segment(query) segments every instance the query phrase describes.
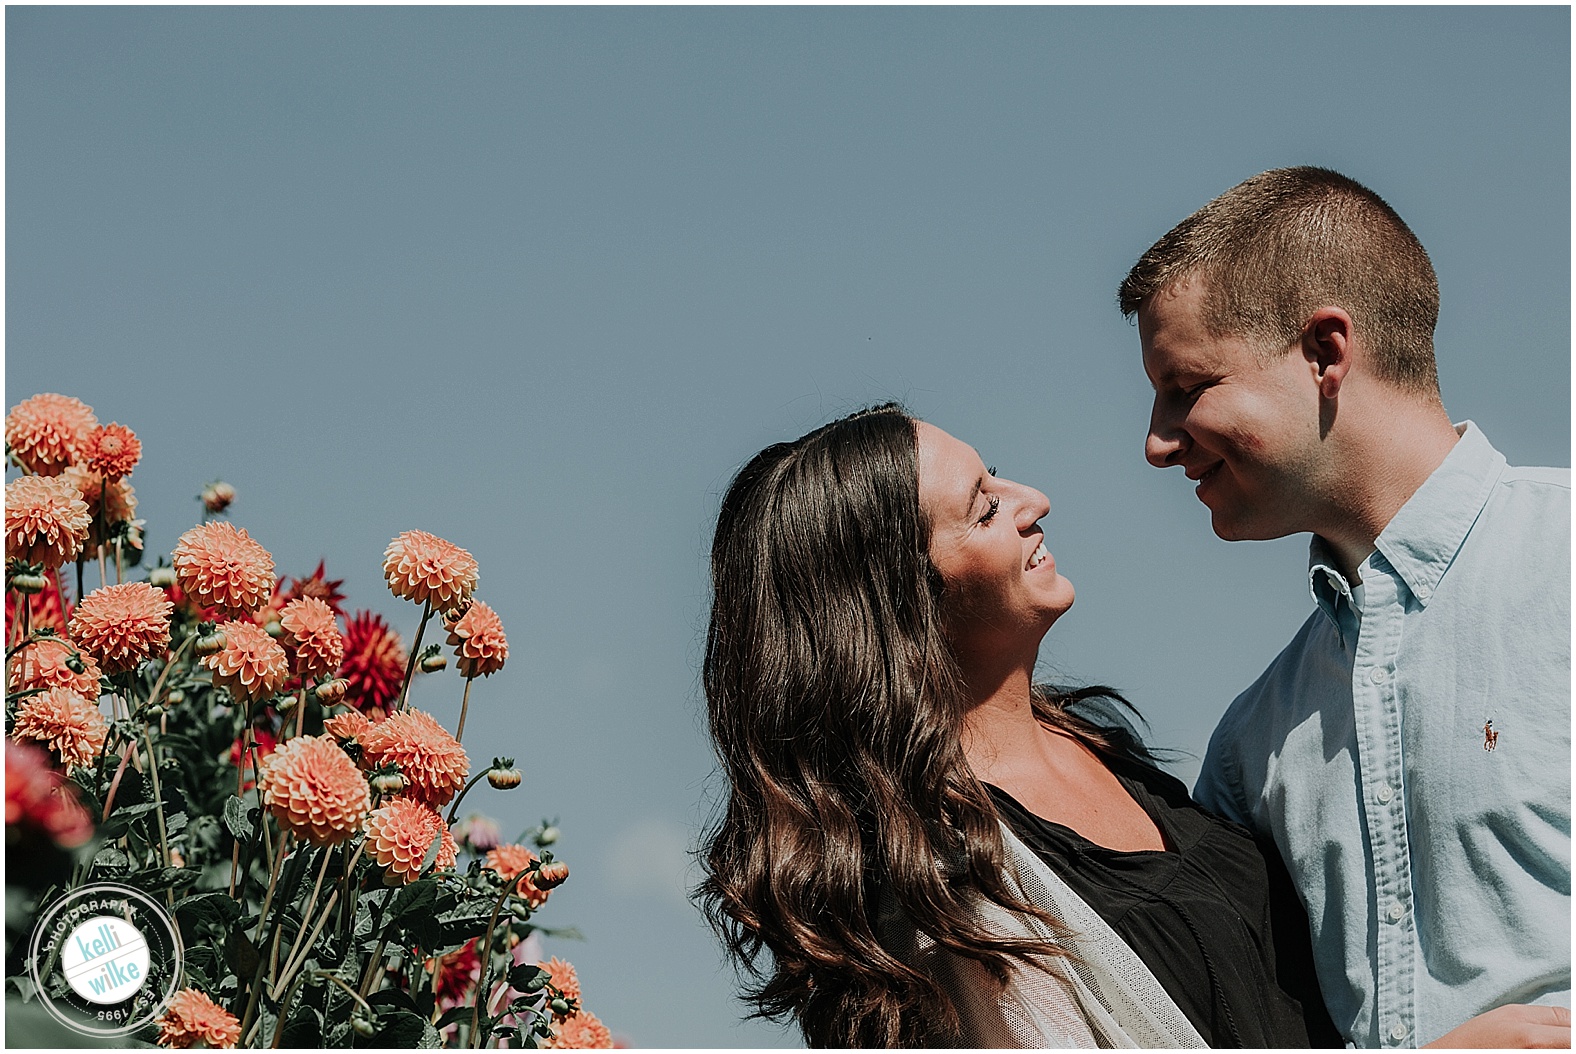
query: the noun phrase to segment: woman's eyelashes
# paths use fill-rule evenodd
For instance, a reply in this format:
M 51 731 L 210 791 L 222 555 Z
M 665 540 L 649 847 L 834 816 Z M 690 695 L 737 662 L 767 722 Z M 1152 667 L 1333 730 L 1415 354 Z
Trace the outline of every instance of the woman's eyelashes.
M 988 509 L 978 522 L 982 525 L 988 525 L 995 517 L 999 509 L 1001 499 L 997 496 L 988 496 Z

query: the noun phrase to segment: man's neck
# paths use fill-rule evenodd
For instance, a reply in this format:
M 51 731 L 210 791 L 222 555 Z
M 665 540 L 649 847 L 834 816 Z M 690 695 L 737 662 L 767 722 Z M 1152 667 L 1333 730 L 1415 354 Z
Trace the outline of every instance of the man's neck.
M 1315 532 L 1329 545 L 1343 574 L 1352 582 L 1360 581 L 1357 569 L 1375 549 L 1378 537 L 1400 510 L 1443 462 L 1460 437 L 1441 404 L 1398 399 L 1386 407 L 1386 414 L 1380 426 L 1362 434 L 1343 454 L 1341 488 L 1328 523 Z

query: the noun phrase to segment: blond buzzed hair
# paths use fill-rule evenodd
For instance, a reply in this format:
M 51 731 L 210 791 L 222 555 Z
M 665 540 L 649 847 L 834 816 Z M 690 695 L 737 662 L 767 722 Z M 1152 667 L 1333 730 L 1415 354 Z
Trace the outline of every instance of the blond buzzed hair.
M 1438 395 L 1433 339 L 1439 304 L 1437 277 L 1423 246 L 1394 210 L 1374 192 L 1333 170 L 1307 166 L 1270 170 L 1240 183 L 1186 218 L 1146 251 L 1119 286 L 1118 301 L 1124 315 L 1131 317 L 1156 295 L 1195 279 L 1203 280 L 1203 323 L 1213 335 L 1263 339 L 1277 354 L 1298 339 L 1310 314 L 1321 306 L 1339 306 L 1352 317 L 1371 352 L 1374 374 L 1402 388 Z

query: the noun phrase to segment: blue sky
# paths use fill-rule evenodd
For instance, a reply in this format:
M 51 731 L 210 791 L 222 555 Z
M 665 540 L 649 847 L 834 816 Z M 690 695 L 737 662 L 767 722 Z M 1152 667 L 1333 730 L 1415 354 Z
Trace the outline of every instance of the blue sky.
M 357 606 L 383 611 L 410 639 L 418 612 L 388 596 L 379 571 L 382 549 L 401 529 L 427 529 L 470 549 L 511 638 L 509 667 L 474 689 L 466 736 L 473 754 L 517 754 L 525 787 L 477 802 L 514 829 L 556 815 L 573 872 L 543 920 L 579 926 L 588 940 L 549 944 L 579 966 L 589 1007 L 636 1045 L 765 1046 L 796 1041 L 774 1025 L 740 1024 L 733 977 L 685 896 L 691 846 L 718 793 L 698 693 L 710 523 L 730 475 L 755 451 L 861 405 L 894 398 L 979 448 L 987 463 L 1051 496 L 1046 541 L 1079 597 L 1041 650 L 1047 678 L 1119 685 L 1149 717 L 1156 743 L 1200 754 L 1215 719 L 1306 617 L 1305 538 L 1231 545 L 1215 540 L 1186 480 L 1142 461 L 1149 398 L 1134 331 L 1113 307 L 1116 284 L 1150 242 L 1211 197 L 1263 168 L 1309 163 L 1338 168 L 1386 196 L 1428 247 L 1442 282 L 1439 371 L 1451 415 L 1475 420 L 1513 463 L 1570 465 L 1570 14 L 1567 8 L 8 8 L 6 12 L 6 406 L 42 390 L 75 395 L 142 436 L 145 459 L 133 477 L 155 554 L 198 520 L 194 494 L 216 476 L 237 486 L 233 518 L 272 550 L 282 571 L 305 575 L 324 557 Z M 452 723 L 461 688 L 454 674 L 421 682 L 416 702 Z

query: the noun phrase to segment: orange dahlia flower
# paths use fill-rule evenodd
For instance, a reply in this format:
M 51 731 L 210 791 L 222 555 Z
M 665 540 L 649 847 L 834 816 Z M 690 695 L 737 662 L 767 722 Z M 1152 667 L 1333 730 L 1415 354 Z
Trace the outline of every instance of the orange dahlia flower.
M 478 582 L 478 563 L 468 551 L 427 532 L 411 529 L 395 537 L 385 551 L 384 571 L 389 587 L 395 596 L 406 598 L 420 604 L 431 603 L 435 610 L 450 611 L 469 599 Z
M 340 666 L 340 674 L 348 683 L 345 701 L 359 710 L 376 713 L 388 709 L 398 697 L 408 659 L 408 654 L 399 636 L 382 617 L 369 611 L 361 611 L 348 621 L 344 637 L 345 656 Z
M 78 460 L 91 470 L 100 473 L 108 480 L 117 480 L 129 474 L 140 460 L 141 442 L 130 428 L 113 423 L 98 427 L 90 433 L 79 454 Z
M 5 438 L 14 458 L 30 472 L 44 476 L 54 476 L 76 461 L 78 453 L 98 423 L 92 410 L 77 399 L 53 393 L 43 393 L 32 397 L 12 408 L 5 420 Z
M 5 823 L 8 828 L 40 830 L 53 844 L 70 849 L 85 844 L 93 835 L 93 822 L 71 786 L 51 767 L 45 752 L 33 746 L 7 741 L 5 747 Z M 8 847 L 8 853 L 20 847 L 13 845 Z
M 77 558 L 86 540 L 91 522 L 90 510 L 73 485 L 57 477 L 22 476 L 5 486 L 5 509 L 6 557 L 52 569 Z
M 70 641 L 56 637 L 40 637 L 29 643 L 12 657 L 7 678 L 7 690 L 12 693 L 38 688 L 61 687 L 90 700 L 96 700 L 100 693 L 100 670 L 90 654 L 79 651 Z M 67 662 L 75 654 L 84 668 L 82 673 L 76 673 Z
M 275 585 L 272 556 L 244 530 L 224 521 L 212 521 L 193 528 L 182 534 L 171 555 L 179 587 L 196 603 L 215 608 L 234 618 L 245 616 L 267 603 Z
M 225 646 L 217 652 L 200 658 L 199 663 L 212 671 L 214 684 L 228 688 L 235 701 L 253 701 L 273 696 L 284 685 L 289 675 L 289 663 L 284 648 L 261 628 L 250 622 L 230 621 L 219 625 L 225 639 Z
M 128 523 L 138 526 L 143 522 L 134 518 L 138 504 L 132 485 L 126 480 L 107 480 L 100 474 L 80 464 L 69 466 L 59 478 L 72 481 L 89 510 L 91 522 L 82 556 L 89 558 L 95 557 L 106 538 L 119 524 Z M 140 548 L 140 532 L 134 531 L 128 534 L 128 539 L 135 547 Z
M 333 612 L 324 601 L 311 597 L 306 597 L 287 602 L 278 619 L 286 632 L 283 643 L 290 658 L 293 672 L 308 677 L 332 672 L 337 669 L 344 657 L 344 643 Z
M 581 990 L 576 971 L 571 963 L 559 959 L 555 956 L 548 961 L 536 964 L 542 969 L 546 970 L 550 976 L 550 983 L 560 991 L 566 998 L 577 1000 L 581 998 Z
M 87 595 L 76 608 L 67 630 L 83 651 L 90 653 L 107 674 L 134 669 L 144 661 L 162 653 L 170 642 L 170 624 L 174 606 L 162 591 L 142 581 L 103 587 Z
M 240 1023 L 234 1016 L 203 993 L 193 988 L 185 988 L 173 996 L 159 1022 L 158 1046 L 181 1048 L 201 1047 L 220 1048 L 233 1048 L 240 1039 Z
M 479 676 L 489 676 L 503 667 L 508 656 L 508 644 L 499 616 L 485 603 L 477 599 L 471 603 L 463 615 L 449 625 L 448 644 L 456 646 L 456 665 L 460 673 L 468 678 Z
M 611 1049 L 615 1046 L 610 1031 L 593 1013 L 581 1010 L 554 1026 L 553 1034 L 543 1043 L 544 1048 L 555 1049 Z
M 489 851 L 484 859 L 484 866 L 495 871 L 504 882 L 508 882 L 527 869 L 538 859 L 530 849 L 518 844 L 506 844 Z M 516 887 L 516 891 L 533 911 L 546 902 L 550 892 L 537 887 L 530 876 L 525 876 Z
M 359 831 L 371 807 L 371 797 L 364 775 L 331 735 L 297 737 L 276 748 L 261 764 L 259 778 L 264 803 L 283 827 L 319 846 L 338 844 Z
M 366 716 L 354 709 L 324 720 L 325 730 L 340 740 L 358 739 L 373 724 Z
M 448 803 L 463 786 L 468 772 L 468 757 L 460 743 L 430 715 L 418 710 L 406 709 L 370 726 L 358 737 L 363 747 L 365 760 L 373 767 L 390 763 L 397 764 L 406 782 L 408 796 L 436 808 Z
M 91 766 L 104 744 L 108 726 L 95 703 L 64 688 L 53 687 L 24 701 L 16 716 L 12 736 L 18 741 L 35 740 L 44 744 L 58 756 L 66 768 Z
M 442 839 L 435 860 L 436 871 L 453 869 L 457 858 L 457 847 L 442 817 L 433 809 L 409 798 L 397 797 L 370 813 L 366 825 L 368 854 L 386 870 L 385 881 L 388 885 L 406 884 L 417 878 L 435 839 Z

